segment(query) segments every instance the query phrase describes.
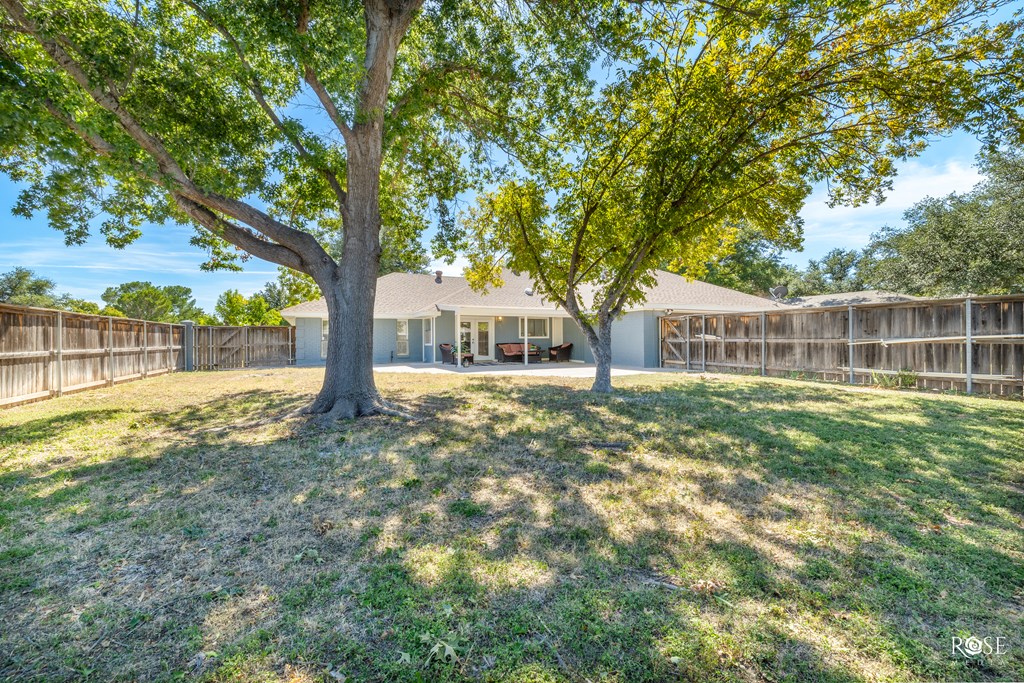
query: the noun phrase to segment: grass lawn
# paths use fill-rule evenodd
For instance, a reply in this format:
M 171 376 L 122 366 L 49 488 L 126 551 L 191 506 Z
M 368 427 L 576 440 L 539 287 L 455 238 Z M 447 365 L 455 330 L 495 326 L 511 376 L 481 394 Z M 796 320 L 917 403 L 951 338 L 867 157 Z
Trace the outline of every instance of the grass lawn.
M 0 411 L 0 680 L 377 681 L 967 681 L 1024 679 L 1024 403 L 855 389 L 789 381 L 659 374 L 621 378 L 613 397 L 589 396 L 586 380 L 379 374 L 382 392 L 423 419 L 371 418 L 319 432 L 298 420 L 264 421 L 310 400 L 323 371 L 289 370 L 178 374 Z M 951 654 L 951 637 L 1004 637 L 1008 653 L 970 658 Z

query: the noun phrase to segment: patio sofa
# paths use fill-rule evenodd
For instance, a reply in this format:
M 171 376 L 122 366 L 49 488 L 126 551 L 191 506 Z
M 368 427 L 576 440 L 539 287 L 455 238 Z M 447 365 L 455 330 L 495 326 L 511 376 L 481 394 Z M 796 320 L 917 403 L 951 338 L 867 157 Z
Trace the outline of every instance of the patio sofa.
M 498 343 L 496 346 L 496 354 L 498 362 L 517 362 L 522 363 L 524 359 L 523 355 L 524 343 Z M 529 362 L 540 362 L 543 358 L 539 347 L 531 343 L 528 354 L 529 356 Z
M 560 345 L 551 347 L 548 350 L 548 360 L 552 362 L 567 362 L 571 360 L 571 355 L 573 344 L 571 343 L 564 343 Z

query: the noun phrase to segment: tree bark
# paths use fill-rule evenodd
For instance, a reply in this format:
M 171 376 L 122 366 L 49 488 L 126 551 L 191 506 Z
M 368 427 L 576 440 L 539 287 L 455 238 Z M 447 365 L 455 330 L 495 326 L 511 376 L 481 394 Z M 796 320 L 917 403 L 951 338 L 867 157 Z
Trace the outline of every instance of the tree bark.
M 380 173 L 382 161 L 382 137 L 379 126 L 374 122 L 354 125 L 349 146 L 347 187 L 348 195 L 345 209 L 342 253 L 339 265 L 330 264 L 314 276 L 324 293 L 329 315 L 329 333 L 324 385 L 308 412 L 328 415 L 334 419 L 344 419 L 390 411 L 378 393 L 373 376 L 373 314 L 380 253 L 381 218 L 379 205 Z
M 595 378 L 591 390 L 596 393 L 609 393 L 613 391 L 611 381 L 611 367 L 612 363 L 611 344 L 611 318 L 599 318 L 597 329 L 590 325 L 580 324 L 587 339 L 595 360 Z

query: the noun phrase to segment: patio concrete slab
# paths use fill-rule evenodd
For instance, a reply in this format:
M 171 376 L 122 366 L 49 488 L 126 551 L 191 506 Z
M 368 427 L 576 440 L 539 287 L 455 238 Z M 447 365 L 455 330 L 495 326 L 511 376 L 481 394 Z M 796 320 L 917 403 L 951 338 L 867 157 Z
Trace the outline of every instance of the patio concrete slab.
M 391 373 L 463 374 L 585 378 L 594 378 L 595 366 L 591 364 L 573 363 L 542 363 L 525 366 L 521 364 L 487 364 L 473 365 L 463 368 L 454 366 L 424 363 L 410 363 L 406 364 L 386 364 L 374 366 L 374 372 Z M 612 367 L 611 376 L 623 376 L 656 373 L 657 369 L 629 368 Z

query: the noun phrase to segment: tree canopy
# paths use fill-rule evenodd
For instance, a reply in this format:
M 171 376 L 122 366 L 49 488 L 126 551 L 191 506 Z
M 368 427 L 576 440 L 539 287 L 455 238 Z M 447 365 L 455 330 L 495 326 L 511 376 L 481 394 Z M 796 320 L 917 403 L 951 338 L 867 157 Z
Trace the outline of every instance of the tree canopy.
M 1019 152 L 984 155 L 980 165 L 987 179 L 969 192 L 951 194 L 943 198 L 930 198 L 918 203 L 905 214 L 907 225 L 902 228 L 887 227 L 875 235 L 863 255 L 860 271 L 874 286 L 917 295 L 938 296 L 1017 293 L 1024 292 L 1024 157 Z
M 109 306 L 123 313 L 126 317 L 157 322 L 180 322 L 188 319 L 197 322 L 206 322 L 209 318 L 196 304 L 191 288 L 178 285 L 158 286 L 148 282 L 135 281 L 107 288 L 100 297 Z
M 462 222 L 461 247 L 468 251 L 474 281 L 482 288 L 500 277 L 499 262 L 532 274 L 546 297 L 562 306 L 583 328 L 599 361 L 595 389 L 609 390 L 610 324 L 626 307 L 640 303 L 657 267 L 665 262 L 690 273 L 731 249 L 740 226 L 748 226 L 769 240 L 790 239 L 801 231 L 798 213 L 815 182 L 827 182 L 832 203 L 857 204 L 884 196 L 897 161 L 919 153 L 933 136 L 961 127 L 995 135 L 1019 133 L 1021 29 L 1017 21 L 989 22 L 991 13 L 1009 2 L 944 1 L 903 3 L 757 2 L 734 6 L 700 2 L 677 3 L 663 9 L 638 6 L 632 34 L 609 81 L 557 121 L 544 163 L 532 165 L 483 195 Z
M 225 325 L 264 326 L 270 326 L 285 325 L 284 320 L 278 311 L 271 307 L 267 300 L 261 294 L 256 294 L 251 297 L 246 297 L 236 290 L 228 290 L 219 297 L 215 307 L 215 311 L 220 323 Z

